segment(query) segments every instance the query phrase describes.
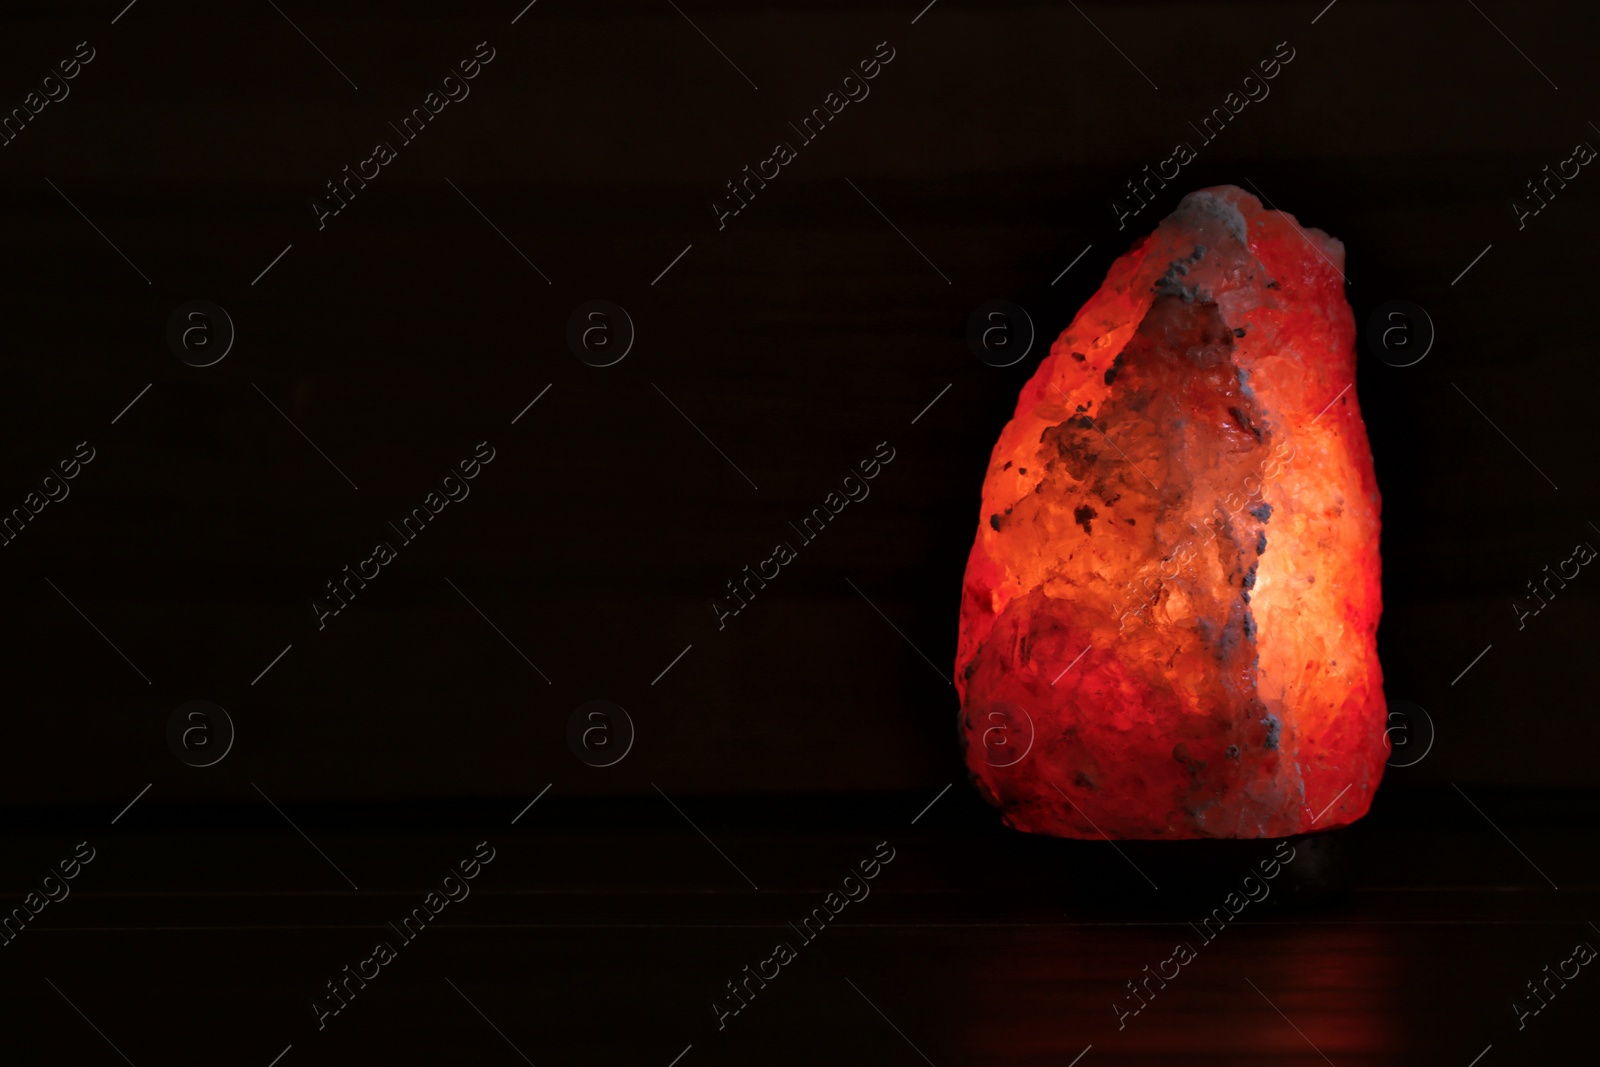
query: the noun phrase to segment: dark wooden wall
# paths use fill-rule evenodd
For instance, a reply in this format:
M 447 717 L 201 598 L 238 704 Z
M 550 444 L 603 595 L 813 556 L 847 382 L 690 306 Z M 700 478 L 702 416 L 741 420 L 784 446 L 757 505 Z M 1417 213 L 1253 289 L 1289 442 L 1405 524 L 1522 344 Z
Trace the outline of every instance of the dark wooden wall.
M 122 800 L 150 780 L 163 800 L 254 796 L 341 799 L 577 791 L 935 788 L 959 776 L 951 685 L 959 585 L 989 447 L 1038 357 L 1118 255 L 1191 188 L 1233 181 L 1344 240 L 1357 317 L 1394 298 L 1425 306 L 1439 332 L 1428 358 L 1401 370 L 1364 355 L 1360 383 L 1385 496 L 1383 657 L 1391 695 L 1425 706 L 1439 730 L 1435 749 L 1405 780 L 1595 785 L 1592 663 L 1600 579 L 1585 572 L 1519 632 L 1511 605 L 1525 583 L 1597 532 L 1592 270 L 1600 174 L 1588 167 L 1520 232 L 1511 205 L 1522 184 L 1596 131 L 1593 12 L 1584 4 L 1479 4 L 1412 3 L 1303 3 L 958 4 L 853 6 L 538 2 L 511 26 L 521 4 L 189 4 L 108 2 L 10 5 L 0 43 L 0 104 L 8 108 L 83 39 L 97 56 L 0 156 L 4 272 L 0 508 L 18 505 L 49 466 L 87 439 L 97 457 L 0 555 L 8 724 L 0 793 L 8 804 Z M 320 632 L 308 601 L 482 439 L 498 450 L 471 490 Z M 896 459 L 750 607 L 718 631 L 711 600 L 884 440 Z M 1285 40 L 1296 57 L 1148 210 L 1119 232 L 1110 201 Z M 309 202 L 484 39 L 497 55 L 428 129 L 319 232 Z M 707 203 L 886 40 L 896 56 L 834 123 L 721 231 Z M 1040 329 L 1035 356 L 1002 371 L 976 361 L 962 339 L 968 312 L 992 296 L 1026 305 Z M 201 772 L 173 759 L 162 732 L 173 707 L 197 697 L 227 706 L 240 731 L 227 761 Z M 594 697 L 623 704 L 639 730 L 635 750 L 607 771 L 581 765 L 566 748 L 568 715 Z M 226 360 L 202 370 L 179 363 L 163 338 L 172 309 L 197 297 L 225 306 L 239 334 Z M 606 369 L 579 363 L 563 340 L 569 313 L 595 297 L 624 305 L 639 335 L 626 360 Z

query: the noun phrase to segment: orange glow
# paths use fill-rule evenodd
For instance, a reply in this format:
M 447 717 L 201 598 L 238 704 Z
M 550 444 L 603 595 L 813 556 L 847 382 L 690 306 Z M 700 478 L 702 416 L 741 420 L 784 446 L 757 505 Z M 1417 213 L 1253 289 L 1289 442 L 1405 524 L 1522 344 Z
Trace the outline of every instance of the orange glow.
M 1021 831 L 1087 838 L 1277 837 L 1346 824 L 1366 813 L 1386 760 L 1385 707 L 1375 640 L 1380 611 L 1379 494 L 1355 391 L 1354 323 L 1343 293 L 1343 245 L 1226 185 L 1190 194 L 1158 229 L 1119 259 L 1030 379 L 991 456 L 978 531 L 964 578 L 956 672 L 968 766 L 982 793 Z

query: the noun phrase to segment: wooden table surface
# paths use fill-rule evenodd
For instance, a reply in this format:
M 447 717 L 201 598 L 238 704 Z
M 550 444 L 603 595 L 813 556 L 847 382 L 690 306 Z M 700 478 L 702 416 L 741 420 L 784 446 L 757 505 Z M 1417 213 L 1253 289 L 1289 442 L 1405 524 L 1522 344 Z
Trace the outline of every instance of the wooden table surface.
M 816 1064 L 955 1065 L 1240 1064 L 1433 1065 L 1500 1065 L 1586 1062 L 1600 981 L 1583 970 L 1519 1031 L 1512 1001 L 1581 942 L 1598 945 L 1595 803 L 1566 796 L 1428 791 L 1385 795 L 1365 824 L 1290 845 L 1298 851 L 1261 898 L 1208 940 L 1195 928 L 1253 868 L 1240 843 L 1110 844 L 1029 838 L 1003 830 L 959 783 L 929 808 L 929 793 L 817 798 L 644 797 L 606 802 L 545 796 L 519 816 L 525 802 L 392 809 L 134 808 L 113 827 L 109 810 L 57 812 L 7 862 L 5 900 L 86 837 L 97 852 L 66 899 L 51 904 L 0 956 L 8 1048 L 33 1051 L 5 1062 L 96 1064 L 158 1064 L 268 1064 L 289 1046 L 281 1067 L 341 1062 L 626 1065 Z M 411 943 L 391 929 L 482 840 L 495 856 Z M 396 956 L 320 1030 L 308 1002 L 347 964 L 355 968 L 382 939 Z M 781 940 L 796 953 L 720 1030 L 712 1005 L 746 965 L 757 968 Z M 893 854 L 811 942 L 794 929 L 863 859 Z M 1136 1016 L 1125 984 L 1165 966 L 1179 942 L 1194 954 Z M 1326 855 L 1329 839 L 1339 854 L 1316 883 L 1346 890 L 1295 903 L 1291 872 Z

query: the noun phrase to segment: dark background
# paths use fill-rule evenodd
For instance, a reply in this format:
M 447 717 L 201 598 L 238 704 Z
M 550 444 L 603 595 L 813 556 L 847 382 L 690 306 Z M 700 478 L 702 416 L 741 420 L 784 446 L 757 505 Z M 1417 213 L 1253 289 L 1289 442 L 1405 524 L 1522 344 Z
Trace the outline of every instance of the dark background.
M 0 555 L 8 728 L 0 778 L 14 897 L 82 837 L 112 841 L 90 884 L 11 945 L 6 994 L 31 1020 L 17 1042 L 68 1043 L 50 1062 L 122 1062 L 39 979 L 49 975 L 133 1062 L 261 1062 L 292 1041 L 284 1067 L 406 1049 L 396 1062 L 519 1062 L 438 978 L 451 974 L 541 1067 L 555 1055 L 664 1065 L 686 1043 L 710 1057 L 706 1001 L 771 939 L 885 836 L 909 844 L 878 914 L 712 1061 L 920 1063 L 884 1019 L 932 1062 L 1068 1063 L 1087 1042 L 1127 1063 L 1164 1063 L 1204 1042 L 1216 1063 L 1427 1062 L 1534 1062 L 1579 1039 L 1577 1002 L 1510 1056 L 1506 1006 L 1592 915 L 1593 659 L 1597 579 L 1584 572 L 1520 632 L 1512 605 L 1529 581 L 1600 536 L 1595 487 L 1592 255 L 1600 180 L 1591 165 L 1519 232 L 1512 201 L 1582 140 L 1597 145 L 1593 11 L 1579 3 L 1287 3 L 905 4 L 572 3 L 430 4 L 192 3 L 10 3 L 0 38 L 0 108 L 10 109 L 84 39 L 98 55 L 1 155 L 0 509 L 11 509 L 83 439 L 97 457 Z M 1386 776 L 1359 911 L 1263 924 L 1132 1040 L 1105 1006 L 1175 936 L 1159 920 L 1074 905 L 1059 860 L 1002 835 L 964 786 L 951 675 L 960 585 L 989 450 L 1038 360 L 1118 257 L 1193 188 L 1236 183 L 1344 241 L 1356 322 L 1395 298 L 1425 307 L 1439 335 L 1426 360 L 1397 369 L 1362 351 L 1358 383 L 1384 497 L 1382 658 L 1389 697 L 1425 707 L 1438 733 L 1427 759 Z M 304 1002 L 444 869 L 550 785 L 521 841 L 436 960 L 414 960 L 317 1054 Z M 309 602 L 485 438 L 498 458 L 320 633 Z M 871 489 L 719 633 L 711 603 L 883 440 L 897 452 Z M 485 39 L 497 58 L 321 232 L 309 203 Z M 883 41 L 895 60 L 721 232 L 708 204 Z M 966 316 L 997 296 L 1028 308 L 1040 336 L 1029 359 L 995 370 L 966 348 Z M 175 759 L 164 732 L 173 708 L 195 698 L 225 706 L 239 731 L 228 758 L 202 770 Z M 573 308 L 598 297 L 626 307 L 639 337 L 621 364 L 585 366 L 564 340 Z M 167 317 L 192 298 L 225 306 L 238 338 L 222 363 L 193 369 L 167 347 Z M 638 739 L 616 767 L 586 767 L 567 746 L 568 717 L 591 698 L 626 707 Z M 1297 56 L 1211 145 L 1190 129 L 1284 40 Z M 1111 200 L 1183 139 L 1200 153 L 1152 206 L 1119 232 Z M 1136 899 L 1146 887 L 1105 849 L 1086 875 Z M 1319 1046 L 1316 1056 L 1234 973 L 1259 983 Z
M 9 101 L 87 38 L 98 56 L 0 157 L 5 227 L 3 505 L 16 506 L 55 460 L 86 438 L 99 455 L 0 559 L 13 724 L 1 779 L 8 802 L 114 801 L 154 779 L 153 799 L 249 797 L 249 780 L 306 800 L 528 793 L 546 783 L 589 792 L 871 789 L 940 786 L 959 772 L 951 674 L 960 583 L 988 451 L 1039 357 L 1117 257 L 1192 188 L 1235 182 L 1343 240 L 1357 319 L 1391 298 L 1425 306 L 1439 334 L 1427 359 L 1402 370 L 1363 354 L 1358 383 L 1384 495 L 1385 610 L 1380 645 L 1390 696 L 1423 705 L 1439 728 L 1436 749 L 1411 778 L 1573 786 L 1599 781 L 1589 692 L 1597 607 L 1585 574 L 1519 633 L 1511 601 L 1594 532 L 1590 257 L 1597 201 L 1587 169 L 1520 233 L 1510 205 L 1524 183 L 1588 138 L 1593 76 L 1580 6 L 1519 6 L 1496 20 L 1561 88 L 1556 90 L 1468 4 L 1338 4 L 1313 26 L 1316 4 L 1128 4 L 1085 12 L 1161 87 L 1157 91 L 1071 7 L 938 4 L 926 14 L 840 4 L 685 11 L 760 88 L 755 90 L 671 5 L 539 2 L 518 21 L 498 6 L 336 5 L 287 13 L 358 86 L 353 88 L 272 6 L 148 2 L 111 24 L 98 4 L 14 6 L 0 52 Z M 483 438 L 499 458 L 321 633 L 309 602 Z M 876 483 L 720 633 L 710 603 L 883 440 L 898 452 Z M 498 57 L 320 233 L 309 201 L 484 39 Z M 708 201 L 886 39 L 897 58 L 720 233 Z M 1110 200 L 1161 157 L 1283 40 L 1297 56 L 1151 207 L 1119 233 Z M 240 739 L 226 763 L 198 774 L 170 758 L 162 728 L 177 703 L 198 697 L 228 707 Z M 568 714 L 592 697 L 621 703 L 639 726 L 636 752 L 604 774 L 575 762 L 563 742 Z M 1001 371 L 978 362 L 963 343 L 966 315 L 991 296 L 1028 307 L 1041 336 L 1028 360 Z M 563 340 L 572 309 L 597 297 L 624 305 L 639 336 L 626 360 L 603 370 L 578 362 Z M 238 328 L 233 352 L 212 368 L 184 366 L 165 344 L 167 316 L 195 297 L 222 304 Z M 548 685 L 448 584 L 447 577 L 551 680 Z M 922 259 L 850 185 L 852 181 L 933 263 Z

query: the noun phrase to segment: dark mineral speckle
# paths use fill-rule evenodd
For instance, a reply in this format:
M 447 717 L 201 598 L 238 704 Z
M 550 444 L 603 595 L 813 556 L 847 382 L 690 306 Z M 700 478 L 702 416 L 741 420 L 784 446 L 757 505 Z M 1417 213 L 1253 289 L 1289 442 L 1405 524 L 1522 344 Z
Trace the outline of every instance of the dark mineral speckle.
M 1001 518 L 999 514 L 992 514 L 989 519 L 990 524 L 993 530 L 998 531 L 1001 529 Z
M 1104 382 L 1108 385 L 1112 384 L 1122 364 L 1122 356 L 1120 352 L 1114 359 L 1110 368 L 1108 368 L 1104 375 Z
M 1269 521 L 1273 512 L 1273 507 L 1269 504 L 1264 502 L 1251 509 L 1250 513 L 1261 522 L 1265 523 Z
M 1259 427 L 1255 426 L 1248 413 L 1239 407 L 1230 407 L 1227 411 L 1244 431 L 1253 435 L 1257 442 L 1262 441 L 1262 433 Z
M 1085 504 L 1074 509 L 1074 520 L 1084 528 L 1086 534 L 1092 533 L 1091 522 L 1098 514 L 1092 506 Z

